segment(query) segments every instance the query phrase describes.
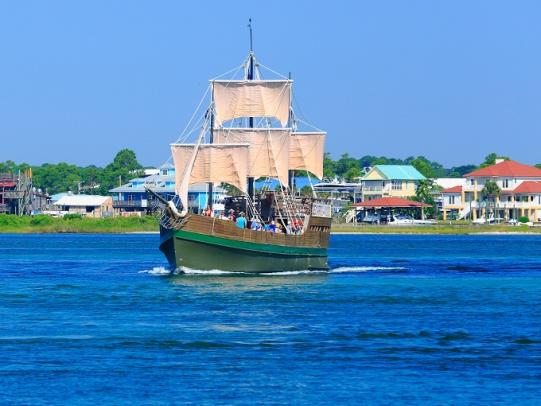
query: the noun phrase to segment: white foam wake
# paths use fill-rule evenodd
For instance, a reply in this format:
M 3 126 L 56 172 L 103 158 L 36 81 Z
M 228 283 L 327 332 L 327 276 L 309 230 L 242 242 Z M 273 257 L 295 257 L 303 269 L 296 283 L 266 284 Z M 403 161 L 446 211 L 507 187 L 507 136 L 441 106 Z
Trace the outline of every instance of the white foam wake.
M 147 270 L 139 271 L 139 273 L 144 273 L 152 275 L 167 275 L 171 274 L 171 270 L 161 266 L 159 267 L 154 267 L 150 270 Z
M 175 274 L 198 275 L 220 275 L 239 274 L 243 274 L 243 272 L 237 272 L 218 270 L 220 269 L 204 270 L 194 269 L 186 267 L 180 267 L 175 270 Z
M 152 269 L 139 271 L 141 273 L 160 276 L 165 275 L 179 275 L 177 274 L 190 275 L 212 276 L 221 275 L 248 275 L 271 276 L 284 276 L 309 275 L 331 273 L 355 273 L 379 271 L 402 271 L 406 269 L 405 267 L 362 266 L 340 267 L 332 269 L 328 271 L 322 270 L 309 270 L 287 271 L 268 272 L 264 273 L 254 272 L 248 272 L 226 271 L 217 269 L 209 270 L 194 269 L 186 267 L 180 267 L 172 271 L 169 269 L 161 266 L 159 267 L 153 267 Z
M 300 270 L 298 271 L 282 271 L 267 273 L 263 273 L 260 275 L 267 276 L 280 276 L 299 275 L 304 275 L 315 274 L 326 273 L 329 271 L 321 270 Z
M 393 267 L 371 266 L 358 266 L 356 267 L 340 267 L 332 269 L 328 272 L 333 273 L 345 273 L 349 272 L 353 273 L 358 272 L 385 271 L 402 271 L 406 269 L 405 267 Z

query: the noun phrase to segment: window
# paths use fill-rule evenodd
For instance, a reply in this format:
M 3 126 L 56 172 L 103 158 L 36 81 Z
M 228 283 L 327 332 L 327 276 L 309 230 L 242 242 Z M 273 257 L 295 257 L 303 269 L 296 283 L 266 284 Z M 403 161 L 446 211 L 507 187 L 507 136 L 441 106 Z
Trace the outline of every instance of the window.
M 392 186 L 392 190 L 402 190 L 403 186 L 403 182 L 400 180 L 392 180 L 391 182 Z
M 449 196 L 449 203 L 450 205 L 454 205 L 455 203 L 455 197 L 456 196 L 453 195 Z
M 503 188 L 509 188 L 509 179 L 504 179 L 503 182 Z

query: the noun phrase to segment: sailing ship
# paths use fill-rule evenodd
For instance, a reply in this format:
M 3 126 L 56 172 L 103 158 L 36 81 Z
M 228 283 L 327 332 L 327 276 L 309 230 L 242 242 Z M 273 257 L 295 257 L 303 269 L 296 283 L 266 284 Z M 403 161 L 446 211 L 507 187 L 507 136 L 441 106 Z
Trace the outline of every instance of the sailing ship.
M 176 174 L 175 198 L 167 201 L 156 195 L 163 203 L 160 220 L 160 248 L 173 268 L 184 267 L 201 270 L 217 270 L 248 272 L 268 272 L 328 269 L 327 258 L 332 210 L 331 203 L 314 195 L 307 197 L 296 195 L 292 186 L 296 170 L 322 178 L 325 132 L 320 130 L 300 131 L 300 122 L 292 107 L 292 81 L 290 76 L 263 80 L 262 69 L 277 73 L 257 61 L 251 45 L 249 55 L 231 79 L 215 78 L 209 83 L 210 102 L 201 116 L 200 124 L 181 136 L 171 147 Z M 190 185 L 205 182 L 208 186 L 208 210 L 213 211 L 212 191 L 216 184 L 225 185 L 237 195 L 224 205 L 225 215 L 208 215 L 188 211 L 188 189 Z M 230 212 L 238 216 L 242 212 L 246 213 L 247 227 L 239 228 L 235 221 L 225 218 Z M 255 191 L 254 180 L 275 181 L 275 188 L 266 187 Z

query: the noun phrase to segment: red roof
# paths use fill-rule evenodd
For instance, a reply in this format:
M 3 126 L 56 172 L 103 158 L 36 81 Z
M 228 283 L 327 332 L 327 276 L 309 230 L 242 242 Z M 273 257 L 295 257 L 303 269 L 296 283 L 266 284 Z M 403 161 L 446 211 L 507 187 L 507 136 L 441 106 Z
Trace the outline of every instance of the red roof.
M 457 193 L 461 193 L 462 191 L 462 186 L 460 185 L 458 185 L 442 190 L 441 194 L 442 193 L 450 193 L 448 194 Z
M 541 177 L 541 170 L 533 166 L 522 164 L 518 162 L 510 160 L 506 160 L 499 163 L 483 168 L 476 170 L 464 175 L 466 177 L 537 177 Z
M 365 207 L 369 208 L 382 207 L 407 208 L 424 207 L 430 207 L 430 205 L 423 203 L 405 199 L 396 197 L 382 197 L 384 198 L 375 199 L 359 203 L 352 204 L 356 207 Z
M 513 193 L 521 194 L 522 193 L 541 193 L 541 181 L 526 181 L 521 183 L 518 187 L 513 190 Z

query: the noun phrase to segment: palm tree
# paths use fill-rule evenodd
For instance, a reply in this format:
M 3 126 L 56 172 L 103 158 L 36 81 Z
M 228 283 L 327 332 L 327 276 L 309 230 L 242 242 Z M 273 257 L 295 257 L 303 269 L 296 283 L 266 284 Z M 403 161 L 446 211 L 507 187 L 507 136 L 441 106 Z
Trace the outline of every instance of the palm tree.
M 483 199 L 487 199 L 488 201 L 493 203 L 493 206 L 492 211 L 495 215 L 496 205 L 496 197 L 499 196 L 501 191 L 499 187 L 495 181 L 491 180 L 487 180 L 481 192 Z
M 416 187 L 416 195 L 414 200 L 431 205 L 432 207 L 428 209 L 429 216 L 433 216 L 435 211 L 434 207 L 435 203 L 434 198 L 434 193 L 438 187 L 431 179 L 420 180 Z M 426 218 L 424 208 L 421 208 L 422 219 Z

